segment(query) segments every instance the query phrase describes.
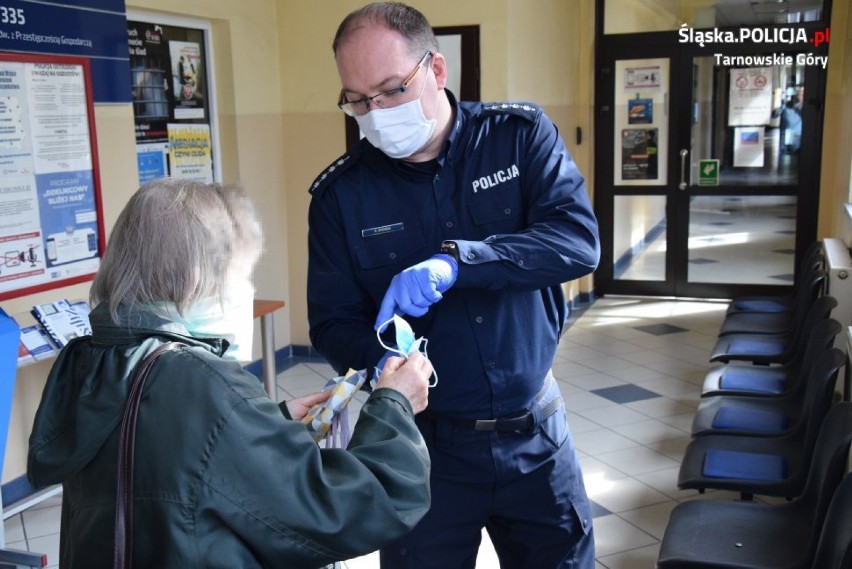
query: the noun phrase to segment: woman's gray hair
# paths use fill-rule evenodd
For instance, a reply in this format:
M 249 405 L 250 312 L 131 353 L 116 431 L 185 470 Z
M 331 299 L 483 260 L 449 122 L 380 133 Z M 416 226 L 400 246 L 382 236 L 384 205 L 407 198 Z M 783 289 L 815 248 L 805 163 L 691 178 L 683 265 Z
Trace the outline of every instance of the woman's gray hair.
M 141 305 L 159 302 L 172 302 L 181 313 L 201 298 L 222 294 L 229 277 L 248 278 L 262 250 L 262 232 L 253 206 L 244 191 L 238 187 L 203 183 L 173 178 L 162 178 L 144 184 L 130 199 L 117 219 L 90 293 L 91 306 L 106 302 L 113 320 L 117 321 L 118 307 L 122 305 L 131 311 Z
M 382 25 L 399 33 L 406 40 L 412 57 L 418 59 L 427 51 L 438 53 L 438 43 L 431 25 L 422 13 L 415 8 L 399 2 L 374 2 L 352 12 L 344 18 L 337 30 L 332 47 L 335 56 L 340 44 L 352 30 L 356 29 L 363 22 Z

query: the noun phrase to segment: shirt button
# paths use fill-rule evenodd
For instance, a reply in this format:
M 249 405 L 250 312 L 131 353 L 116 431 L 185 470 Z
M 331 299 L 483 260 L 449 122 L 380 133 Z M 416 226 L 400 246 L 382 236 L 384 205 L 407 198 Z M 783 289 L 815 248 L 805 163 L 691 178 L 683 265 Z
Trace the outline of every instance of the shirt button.
M 475 258 L 475 254 L 471 252 L 469 254 L 468 252 L 467 258 L 470 260 L 474 260 Z
M 389 258 L 393 260 L 393 258 L 394 260 L 397 256 L 395 252 L 391 252 L 389 255 Z
M 452 228 L 454 225 L 452 221 L 447 221 L 446 223 L 446 227 L 448 228 Z
M 524 261 L 523 259 L 519 259 L 517 262 L 519 266 L 523 266 L 524 265 Z
M 489 361 L 487 365 L 488 369 L 494 369 L 496 366 L 496 362 L 492 361 Z
M 475 319 L 476 322 L 480 324 L 483 322 L 483 318 L 481 316 L 477 316 Z
M 504 209 L 504 215 L 510 215 L 511 213 L 511 209 L 509 208 Z

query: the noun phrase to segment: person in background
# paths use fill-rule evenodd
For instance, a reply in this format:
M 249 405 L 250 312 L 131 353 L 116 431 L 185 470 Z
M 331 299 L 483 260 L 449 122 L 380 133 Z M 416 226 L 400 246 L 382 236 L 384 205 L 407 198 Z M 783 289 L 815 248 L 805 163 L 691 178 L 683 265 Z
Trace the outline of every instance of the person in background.
M 593 568 L 594 551 L 591 513 L 559 389 L 550 370 L 568 311 L 561 284 L 593 272 L 600 256 L 597 224 L 582 176 L 549 118 L 535 104 L 460 102 L 445 87 L 449 71 L 430 25 L 422 13 L 400 2 L 372 3 L 346 16 L 338 29 L 332 45 L 342 86 L 337 105 L 356 120 L 365 137 L 318 176 L 311 188 L 309 223 L 308 308 L 311 341 L 336 369 L 370 369 L 388 355 L 374 332 L 385 330 L 395 314 L 404 317 L 418 337 L 425 337 L 438 382 L 430 392 L 428 409 L 415 418 L 430 451 L 432 507 L 412 533 L 381 551 L 382 568 L 474 568 L 483 528 L 487 529 L 503 568 Z
M 316 567 L 365 554 L 408 532 L 429 508 L 429 457 L 412 417 L 426 406 L 431 365 L 423 356 L 390 359 L 360 414 L 348 450 L 319 448 L 300 419 L 329 393 L 308 395 L 279 405 L 268 398 L 259 381 L 234 360 L 251 358 L 253 269 L 261 251 L 261 230 L 250 201 L 239 188 L 163 178 L 145 184 L 133 195 L 118 218 L 91 291 L 93 335 L 73 340 L 59 355 L 49 375 L 30 436 L 27 474 L 34 487 L 63 484 L 59 567 L 66 569 L 112 568 L 116 497 L 116 467 L 119 430 L 134 369 L 146 356 L 167 342 L 180 342 L 182 349 L 165 353 L 153 365 L 140 401 L 135 447 L 133 566 L 142 569 Z

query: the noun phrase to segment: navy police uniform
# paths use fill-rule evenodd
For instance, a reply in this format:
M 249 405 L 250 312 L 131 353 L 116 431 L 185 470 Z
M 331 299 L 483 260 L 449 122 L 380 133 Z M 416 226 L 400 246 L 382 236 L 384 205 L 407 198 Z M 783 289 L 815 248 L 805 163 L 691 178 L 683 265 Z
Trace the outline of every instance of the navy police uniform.
M 383 567 L 473 567 L 482 527 L 487 527 L 504 567 L 592 567 L 594 562 L 589 508 L 559 392 L 550 370 L 567 312 L 561 284 L 593 272 L 600 257 L 597 225 L 582 177 L 551 120 L 532 104 L 459 102 L 447 91 L 454 114 L 452 132 L 437 160 L 416 164 L 390 158 L 363 139 L 324 171 L 313 184 L 309 218 L 308 312 L 311 342 L 336 370 L 371 369 L 385 354 L 372 329 L 383 297 L 394 275 L 436 254 L 445 240 L 457 243 L 459 274 L 454 286 L 421 318 L 406 317 L 417 335 L 428 338 L 428 355 L 438 376 L 438 385 L 430 391 L 428 409 L 417 418 L 432 457 L 432 509 L 408 538 L 382 552 Z

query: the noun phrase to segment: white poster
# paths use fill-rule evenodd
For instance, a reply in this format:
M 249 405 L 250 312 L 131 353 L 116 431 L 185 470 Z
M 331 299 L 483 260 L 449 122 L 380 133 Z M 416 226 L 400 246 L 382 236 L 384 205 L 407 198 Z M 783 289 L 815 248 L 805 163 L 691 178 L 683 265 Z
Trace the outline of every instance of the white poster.
M 772 109 L 772 91 L 771 68 L 767 67 L 754 68 L 730 69 L 729 104 L 729 111 L 728 126 L 744 126 L 769 125 Z
M 170 170 L 171 176 L 193 180 L 205 183 L 213 183 L 212 159 L 210 129 L 208 124 L 169 124 L 168 129 Z
M 87 94 L 83 65 L 62 63 L 1 61 L 0 66 L 0 166 L 3 174 L 0 178 L 0 294 L 95 273 L 99 266 L 99 230 Z
M 734 130 L 734 167 L 764 167 L 764 127 L 759 126 L 757 127 L 736 127 Z

